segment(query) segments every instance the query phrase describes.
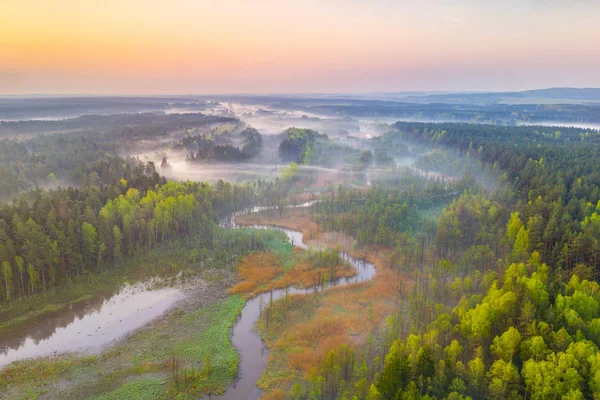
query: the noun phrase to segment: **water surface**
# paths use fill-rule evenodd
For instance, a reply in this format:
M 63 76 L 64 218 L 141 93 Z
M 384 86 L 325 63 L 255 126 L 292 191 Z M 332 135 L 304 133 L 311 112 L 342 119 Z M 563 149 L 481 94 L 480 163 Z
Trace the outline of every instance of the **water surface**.
M 99 351 L 108 344 L 143 326 L 172 307 L 175 302 L 183 298 L 183 294 L 180 290 L 173 288 L 150 290 L 146 284 L 137 284 L 124 286 L 119 292 L 111 296 L 99 297 L 77 303 L 53 313 L 46 314 L 30 323 L 26 323 L 0 336 L 0 368 L 14 361 L 28 358 L 44 356 L 67 352 L 82 351 L 93 353 Z

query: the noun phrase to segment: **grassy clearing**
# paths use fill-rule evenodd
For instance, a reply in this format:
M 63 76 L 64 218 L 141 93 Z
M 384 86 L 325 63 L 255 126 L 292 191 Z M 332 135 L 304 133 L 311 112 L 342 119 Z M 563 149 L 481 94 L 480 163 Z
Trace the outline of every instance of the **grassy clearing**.
M 198 367 L 198 374 L 194 370 L 190 371 L 193 375 L 190 380 L 189 388 L 180 382 L 175 391 L 185 393 L 190 389 L 193 393 L 199 388 L 210 388 L 211 393 L 222 394 L 237 375 L 240 361 L 239 355 L 230 340 L 232 327 L 243 308 L 245 303 L 240 295 L 230 297 L 226 300 L 212 305 L 195 313 L 189 314 L 184 317 L 184 323 L 189 323 L 197 319 L 205 319 L 208 328 L 201 332 L 195 337 L 191 336 L 184 340 L 174 344 L 173 353 L 189 365 Z M 210 369 L 207 370 L 207 363 L 210 363 Z
M 281 264 L 285 272 L 289 272 L 293 267 L 296 261 L 296 255 L 295 248 L 287 239 L 287 237 L 274 237 L 266 242 L 267 247 L 277 258 Z
M 236 376 L 239 365 L 239 356 L 230 341 L 231 328 L 245 304 L 241 296 L 230 296 L 202 308 L 187 313 L 182 309 L 175 309 L 159 320 L 133 333 L 120 343 L 109 348 L 100 355 L 86 356 L 75 354 L 67 354 L 54 357 L 29 360 L 13 363 L 0 371 L 0 399 L 36 398 L 41 395 L 51 399 L 84 399 L 96 396 L 100 399 L 122 398 L 126 399 L 167 398 L 186 398 L 187 389 L 183 383 L 183 371 L 193 368 L 197 371 L 201 370 L 207 355 L 211 355 L 212 367 L 209 374 L 202 377 L 203 381 L 196 379 L 198 384 L 210 384 L 214 394 L 223 392 Z M 174 375 L 173 360 L 175 360 L 180 378 L 179 385 L 174 385 Z M 139 392 L 141 397 L 133 397 Z M 108 393 L 105 397 L 99 395 Z
M 95 397 L 90 400 L 158 400 L 164 398 L 164 388 L 163 390 L 164 381 L 159 378 L 151 377 L 153 378 L 140 379 L 129 382 L 126 383 L 114 391 Z
M 6 367 L 0 371 L 0 398 L 13 399 L 35 399 L 46 392 L 45 387 L 48 382 L 54 381 L 76 369 L 85 369 L 92 365 L 98 361 L 98 357 L 94 355 L 90 356 L 64 355 L 64 356 L 53 358 L 45 358 L 15 362 Z

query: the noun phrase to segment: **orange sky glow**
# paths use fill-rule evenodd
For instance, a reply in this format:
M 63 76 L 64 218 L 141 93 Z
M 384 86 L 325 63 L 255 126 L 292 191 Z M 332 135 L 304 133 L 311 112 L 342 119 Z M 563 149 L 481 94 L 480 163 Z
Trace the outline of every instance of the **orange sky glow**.
M 509 0 L 490 6 L 482 2 L 438 0 L 426 1 L 281 1 L 101 0 L 1 0 L 0 5 L 0 94 L 58 93 L 125 94 L 337 92 L 422 90 L 512 90 L 546 86 L 600 86 L 600 46 L 599 1 L 569 1 Z

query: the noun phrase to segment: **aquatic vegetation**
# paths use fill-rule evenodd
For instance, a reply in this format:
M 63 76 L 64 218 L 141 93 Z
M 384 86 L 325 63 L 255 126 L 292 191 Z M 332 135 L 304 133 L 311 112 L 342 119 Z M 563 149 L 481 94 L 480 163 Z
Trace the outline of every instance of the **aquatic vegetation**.
M 289 271 L 293 266 L 295 262 L 296 258 L 295 248 L 293 244 L 280 232 L 280 235 L 266 241 L 265 244 L 268 249 L 277 257 L 285 271 Z
M 117 389 L 111 392 L 95 397 L 88 399 L 91 400 L 159 400 L 164 398 L 164 379 L 152 377 L 150 378 L 140 379 L 128 382 L 124 384 Z
M 279 264 L 277 257 L 271 253 L 258 253 L 244 257 L 239 263 L 237 268 L 239 274 L 244 280 L 233 287 L 229 289 L 229 293 L 246 293 L 251 292 L 263 285 L 270 282 L 274 278 L 284 272 L 283 268 Z
M 253 297 L 262 292 L 294 286 L 298 288 L 306 288 L 322 285 L 329 280 L 356 275 L 354 269 L 339 257 L 338 250 L 321 250 L 311 249 L 304 251 L 294 248 L 287 242 L 282 242 L 278 239 L 269 239 L 266 247 L 273 249 L 273 253 L 256 253 L 242 258 L 238 265 L 238 273 L 244 280 L 229 289 L 229 293 L 235 294 L 240 293 L 245 294 L 246 298 Z
M 185 393 L 211 393 L 216 394 L 223 393 L 237 375 L 240 360 L 239 355 L 231 342 L 231 330 L 245 304 L 243 298 L 239 295 L 234 295 L 221 302 L 214 303 L 207 307 L 184 316 L 182 324 L 190 324 L 199 319 L 204 319 L 207 328 L 196 335 L 192 335 L 178 342 L 174 343 L 173 354 L 176 358 L 175 363 L 176 374 L 174 391 Z M 184 368 L 179 371 L 179 362 Z

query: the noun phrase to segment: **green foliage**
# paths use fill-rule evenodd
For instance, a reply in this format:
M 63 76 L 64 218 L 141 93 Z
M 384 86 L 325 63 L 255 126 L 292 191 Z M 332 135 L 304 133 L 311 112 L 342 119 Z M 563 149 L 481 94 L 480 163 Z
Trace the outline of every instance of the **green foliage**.
M 8 301 L 7 293 L 14 298 L 45 292 L 50 288 L 62 286 L 74 279 L 105 271 L 112 265 L 126 257 L 135 257 L 173 239 L 196 235 L 204 240 L 201 245 L 208 248 L 219 235 L 214 221 L 232 210 L 242 208 L 254 199 L 255 188 L 247 186 L 233 186 L 220 181 L 213 186 L 203 183 L 181 183 L 169 182 L 159 186 L 162 181 L 155 172 L 152 179 L 146 175 L 147 167 L 137 166 L 145 171 L 143 181 L 138 181 L 134 178 L 128 180 L 128 185 L 137 183 L 139 188 L 123 187 L 118 183 L 99 190 L 95 187 L 78 190 L 71 188 L 41 193 L 32 206 L 24 202 L 3 205 L 0 209 L 0 262 L 16 263 L 17 271 L 3 267 L 0 281 L 3 285 L 1 300 Z M 254 241 L 242 243 L 256 249 L 261 248 L 263 243 L 256 234 Z M 220 243 L 217 248 L 223 250 Z
M 245 303 L 240 295 L 235 295 L 222 302 L 215 303 L 197 312 L 185 316 L 184 323 L 199 318 L 208 318 L 207 328 L 194 337 L 190 337 L 176 345 L 173 353 L 181 359 L 202 364 L 202 368 L 194 372 L 188 369 L 182 373 L 190 374 L 190 381 L 186 390 L 192 393 L 202 393 L 207 390 L 216 394 L 223 393 L 227 387 L 237 375 L 240 360 L 239 356 L 230 339 L 232 327 L 244 307 Z
M 314 148 L 316 140 L 321 136 L 318 132 L 309 129 L 289 128 L 284 133 L 284 137 L 279 146 L 279 152 L 281 159 L 285 162 L 291 162 L 304 163 L 305 160 L 312 161 L 312 152 Z
M 91 398 L 89 400 L 158 400 L 164 398 L 164 381 L 160 378 L 147 378 L 143 379 L 139 379 L 128 382 L 122 385 L 117 389 L 111 392 Z
M 117 156 L 120 150 L 140 141 L 165 136 L 170 132 L 182 129 L 236 122 L 235 119 L 197 114 L 181 114 L 161 115 L 150 113 L 103 115 L 85 115 L 81 117 L 51 121 L 1 121 L 0 126 L 0 135 L 17 135 L 21 133 L 28 134 L 16 140 L 5 139 L 0 142 L 0 199 L 9 200 L 16 194 L 32 189 L 39 185 L 65 183 L 81 186 L 92 186 L 113 185 L 121 178 L 133 171 L 128 169 L 141 162 L 130 158 L 123 159 Z M 143 177 L 138 175 L 131 186 L 140 188 Z M 34 134 L 50 132 L 53 134 Z M 133 176 L 126 176 L 127 181 Z
M 283 267 L 285 271 L 289 271 L 294 265 L 296 261 L 295 247 L 287 238 L 283 232 L 273 232 L 275 233 L 273 238 L 267 240 L 265 243 L 266 248 L 275 254 L 278 259 Z
M 403 391 L 409 381 L 412 370 L 408 357 L 405 355 L 401 355 L 397 345 L 393 345 L 386 357 L 385 366 L 381 374 L 377 383 L 377 388 L 384 398 L 389 399 L 393 399 L 399 391 Z
M 286 167 L 282 169 L 281 174 L 281 180 L 284 182 L 291 182 L 298 175 L 299 171 L 299 167 L 297 163 L 295 162 L 290 162 Z
M 510 218 L 506 228 L 507 232 L 508 239 L 512 242 L 514 242 L 523 225 L 519 217 L 519 213 L 518 212 L 514 212 L 512 213 L 511 214 L 511 218 Z
M 553 353 L 548 356 L 546 360 L 537 361 L 530 359 L 524 363 L 522 371 L 523 379 L 528 392 L 531 394 L 531 398 L 535 400 L 559 397 L 566 395 L 573 395 L 573 391 L 581 390 L 582 377 L 578 373 L 579 362 L 573 355 L 562 353 L 555 354 Z
M 515 250 L 518 259 L 527 259 L 522 250 L 527 246 L 529 251 L 539 251 L 544 262 L 570 269 L 581 262 L 588 265 L 595 265 L 595 255 L 600 249 L 600 231 L 594 215 L 600 195 L 600 178 L 597 173 L 600 135 L 586 135 L 585 129 L 563 128 L 559 136 L 543 127 L 530 126 L 516 127 L 505 127 L 489 125 L 396 123 L 393 127 L 395 133 L 408 140 L 455 148 L 467 156 L 477 158 L 481 163 L 480 169 L 494 170 L 504 188 L 496 194 L 511 206 L 512 216 L 508 222 L 507 237 L 512 243 L 526 220 L 527 240 L 523 231 Z M 437 132 L 447 131 L 440 140 Z M 577 251 L 582 248 L 591 249 L 585 252 Z
M 364 163 L 391 158 L 376 147 L 378 142 L 400 145 L 399 138 L 437 148 L 420 161 L 448 169 L 473 172 L 474 177 L 453 181 L 401 173 L 364 190 L 334 189 L 309 211 L 322 230 L 350 233 L 361 247 L 386 251 L 388 265 L 402 272 L 410 268 L 411 287 L 396 283 L 405 277 L 385 271 L 391 293 L 387 299 L 392 313 L 384 330 L 376 330 L 361 346 L 324 349 L 322 362 L 306 380 L 295 374 L 287 393 L 294 398 L 332 399 L 337 398 L 403 399 L 422 398 L 544 398 L 591 399 L 600 389 L 600 288 L 596 282 L 600 248 L 600 178 L 598 172 L 599 135 L 586 135 L 575 129 L 565 129 L 558 134 L 535 127 L 499 127 L 456 124 L 399 124 L 393 133 L 372 143 L 374 154 L 363 157 Z M 214 222 L 225 213 L 242 207 L 276 187 L 275 204 L 286 205 L 282 194 L 298 181 L 298 164 L 289 165 L 276 185 L 232 186 L 221 181 L 214 185 L 161 182 L 152 165 L 129 164 L 129 168 L 113 166 L 112 161 L 85 173 L 85 189 L 40 194 L 34 202 L 5 205 L 0 214 L 0 279 L 3 301 L 52 291 L 68 281 L 101 274 L 106 260 L 117 264 L 180 238 L 199 235 L 200 247 L 213 249 L 211 261 L 230 262 L 238 255 L 262 248 L 271 250 L 288 270 L 301 257 L 317 266 L 337 262 L 328 251 L 300 256 L 280 234 L 261 235 L 243 231 L 233 234 L 217 228 Z M 236 296 L 184 316 L 178 321 L 185 330 L 201 320 L 208 324 L 195 335 L 163 344 L 155 340 L 156 352 L 142 352 L 135 358 L 138 363 L 164 362 L 169 356 L 180 359 L 188 383 L 175 382 L 174 389 L 199 395 L 223 391 L 237 373 L 239 359 L 228 338 L 232 326 L 244 303 Z M 283 139 L 279 154 L 301 163 L 321 163 L 332 145 L 328 138 L 310 130 L 289 129 Z M 313 317 L 321 297 L 286 302 L 279 310 L 293 311 L 300 321 Z M 280 312 L 271 319 L 270 340 L 278 327 L 291 323 Z M 444 208 L 435 222 L 422 211 L 430 207 Z M 478 185 L 487 175 L 498 179 L 484 190 Z M 444 146 L 455 148 L 460 157 L 449 156 Z M 257 148 L 256 142 L 248 139 L 248 148 Z M 112 170 L 112 179 L 103 169 Z
M 496 336 L 491 347 L 491 351 L 498 357 L 507 362 L 511 362 L 515 354 L 519 348 L 521 341 L 521 335 L 519 331 L 515 328 L 511 326 L 509 329 L 500 336 Z
M 445 203 L 444 196 L 455 189 L 453 185 L 446 186 L 423 180 L 420 187 L 412 184 L 410 189 L 405 191 L 398 188 L 390 190 L 382 186 L 374 186 L 366 190 L 348 190 L 340 186 L 330 198 L 325 199 L 314 206 L 317 221 L 325 230 L 345 232 L 352 235 L 360 245 L 367 244 L 382 244 L 394 247 L 397 243 L 402 243 L 403 247 L 408 247 L 406 241 L 407 237 L 406 233 L 423 229 L 425 219 L 419 211 L 423 208 Z M 409 243 L 416 248 L 410 249 L 418 253 L 418 243 Z
M 405 191 L 410 175 L 381 181 L 381 186 L 355 192 L 339 187 L 310 210 L 323 231 L 340 231 L 351 234 L 361 246 L 385 245 L 393 248 L 388 257 L 389 265 L 407 264 L 414 269 L 414 284 L 408 291 L 399 287 L 394 302 L 399 318 L 389 317 L 384 332 L 376 333 L 358 351 L 358 361 L 349 381 L 340 379 L 332 383 L 335 370 L 334 354 L 330 352 L 308 382 L 318 386 L 320 376 L 326 381 L 312 391 L 313 398 L 435 398 L 543 399 L 547 398 L 594 399 L 600 388 L 600 287 L 597 282 L 600 235 L 600 183 L 597 154 L 600 147 L 600 136 L 580 135 L 580 129 L 566 129 L 559 135 L 532 127 L 511 128 L 460 124 L 398 124 L 394 126 L 395 131 L 379 140 L 391 142 L 399 137 L 437 148 L 425 158 L 433 165 L 473 173 L 479 183 L 487 177 L 497 178 L 496 185 L 488 181 L 485 192 L 467 178 L 460 182 L 436 186 L 423 183 Z M 425 219 L 411 218 L 414 205 L 411 200 L 434 203 L 432 193 L 441 194 L 452 187 L 452 192 L 439 218 L 430 226 Z M 446 145 L 458 150 L 459 158 L 445 150 Z
M 284 162 L 295 162 L 299 164 L 322 165 L 332 165 L 338 160 L 342 159 L 358 152 L 354 149 L 331 140 L 326 135 L 310 129 L 304 129 L 291 127 L 281 134 L 282 138 L 279 147 L 279 153 L 280 159 Z
M 190 153 L 187 157 L 187 161 L 207 161 L 230 162 L 241 162 L 249 160 L 258 155 L 262 149 L 262 136 L 255 128 L 249 127 L 242 131 L 239 135 L 243 142 L 241 148 L 235 146 L 232 141 L 233 135 L 229 132 L 210 135 L 186 136 L 180 142 L 176 144 L 175 148 L 184 148 Z

